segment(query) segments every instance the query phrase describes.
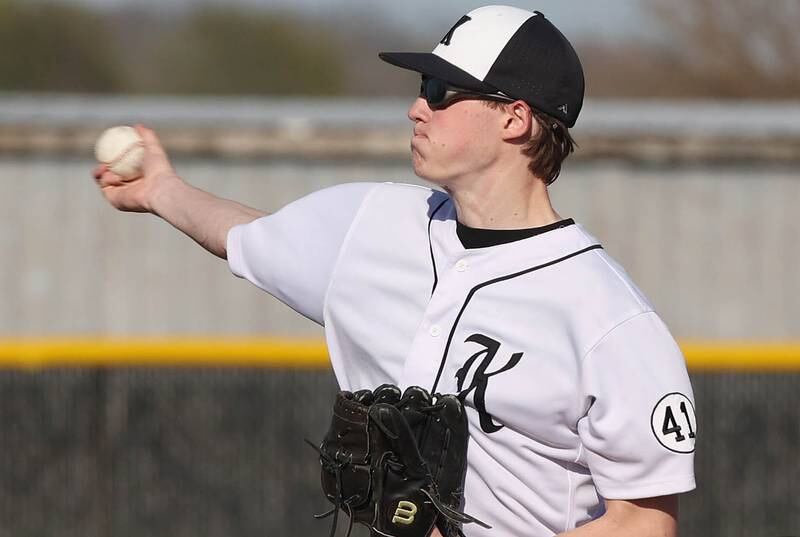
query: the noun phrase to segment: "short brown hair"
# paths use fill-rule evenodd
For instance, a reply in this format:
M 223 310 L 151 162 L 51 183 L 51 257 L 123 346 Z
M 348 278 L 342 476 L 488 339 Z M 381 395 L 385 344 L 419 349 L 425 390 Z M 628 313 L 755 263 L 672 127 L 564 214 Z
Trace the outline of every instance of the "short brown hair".
M 523 154 L 530 158 L 529 169 L 535 176 L 541 178 L 547 186 L 552 184 L 560 174 L 563 161 L 572 153 L 577 145 L 565 124 L 561 121 L 549 115 L 532 108 L 532 116 L 539 126 L 538 133 L 530 138 L 522 149 Z M 505 103 L 490 101 L 484 101 L 489 107 L 497 109 L 504 107 Z

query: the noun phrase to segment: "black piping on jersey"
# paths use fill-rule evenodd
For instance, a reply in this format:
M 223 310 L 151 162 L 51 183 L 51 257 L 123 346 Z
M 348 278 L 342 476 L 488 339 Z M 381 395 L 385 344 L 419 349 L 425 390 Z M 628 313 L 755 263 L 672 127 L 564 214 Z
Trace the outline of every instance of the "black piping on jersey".
M 449 198 L 445 198 L 432 212 L 429 220 L 428 229 L 428 233 L 429 247 L 432 264 L 433 273 L 434 279 L 431 292 L 432 296 L 438 284 L 438 276 L 432 244 L 431 235 L 431 228 L 433 219 L 436 214 L 447 201 L 449 201 Z
M 435 393 L 443 371 L 456 328 L 467 306 L 477 291 L 490 285 L 515 278 L 559 263 L 582 254 L 593 250 L 602 249 L 601 245 L 597 244 L 569 254 L 560 258 L 550 261 L 546 263 L 511 274 L 499 277 L 479 284 L 472 288 L 468 294 L 451 328 L 435 381 L 431 389 L 431 393 Z

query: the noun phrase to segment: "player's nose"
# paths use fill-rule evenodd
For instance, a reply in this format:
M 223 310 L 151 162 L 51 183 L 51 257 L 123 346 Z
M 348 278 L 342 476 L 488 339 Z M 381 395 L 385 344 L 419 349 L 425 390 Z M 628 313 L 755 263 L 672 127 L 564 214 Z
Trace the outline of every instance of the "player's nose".
M 426 100 L 421 96 L 416 98 L 409 108 L 408 110 L 407 117 L 413 122 L 422 121 L 426 121 L 429 117 L 431 110 Z

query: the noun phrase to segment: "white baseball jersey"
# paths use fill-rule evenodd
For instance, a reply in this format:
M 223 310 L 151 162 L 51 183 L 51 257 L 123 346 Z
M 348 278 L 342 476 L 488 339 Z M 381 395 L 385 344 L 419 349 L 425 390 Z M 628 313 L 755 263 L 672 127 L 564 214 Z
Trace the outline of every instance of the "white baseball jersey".
M 464 511 L 492 525 L 491 531 L 469 524 L 463 530 L 469 537 L 551 536 L 590 521 L 603 513 L 603 499 L 636 499 L 684 492 L 694 488 L 693 457 L 696 429 L 692 391 L 682 353 L 651 305 L 623 271 L 581 226 L 570 222 L 535 236 L 489 247 L 466 249 L 457 238 L 455 206 L 445 193 L 410 185 L 360 183 L 332 187 L 300 199 L 275 214 L 230 230 L 227 247 L 230 269 L 324 327 L 333 369 L 342 390 L 373 389 L 381 384 L 418 385 L 436 392 L 461 394 L 467 408 L 470 430 Z

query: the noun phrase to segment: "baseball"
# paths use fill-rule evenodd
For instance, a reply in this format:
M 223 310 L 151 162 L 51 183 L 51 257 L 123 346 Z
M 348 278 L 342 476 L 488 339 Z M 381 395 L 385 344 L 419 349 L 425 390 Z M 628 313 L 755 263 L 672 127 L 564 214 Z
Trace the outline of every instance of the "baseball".
M 144 146 L 143 141 L 135 129 L 129 126 L 115 126 L 104 131 L 98 139 L 95 145 L 95 156 L 97 161 L 108 166 L 109 170 L 127 180 L 132 180 L 141 175 L 141 167 L 144 156 Z

